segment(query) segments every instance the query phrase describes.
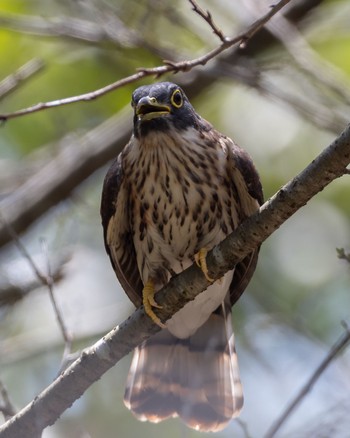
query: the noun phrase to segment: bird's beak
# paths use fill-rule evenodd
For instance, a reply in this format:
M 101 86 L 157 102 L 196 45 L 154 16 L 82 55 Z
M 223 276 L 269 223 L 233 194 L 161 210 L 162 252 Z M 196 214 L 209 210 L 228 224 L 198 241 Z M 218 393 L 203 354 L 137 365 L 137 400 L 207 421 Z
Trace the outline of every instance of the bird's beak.
M 135 113 L 141 121 L 149 120 L 160 117 L 166 115 L 170 114 L 170 106 L 160 103 L 158 103 L 155 97 L 146 96 L 141 98 L 137 104 L 135 109 Z

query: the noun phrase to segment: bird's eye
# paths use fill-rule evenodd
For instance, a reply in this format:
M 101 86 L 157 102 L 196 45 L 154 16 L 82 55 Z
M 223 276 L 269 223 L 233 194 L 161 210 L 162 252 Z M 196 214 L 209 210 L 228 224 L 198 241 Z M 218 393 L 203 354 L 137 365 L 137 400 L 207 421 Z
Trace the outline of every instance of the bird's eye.
M 176 89 L 173 93 L 171 97 L 171 101 L 172 105 L 176 107 L 176 108 L 180 108 L 183 104 L 183 100 L 181 91 L 178 89 Z

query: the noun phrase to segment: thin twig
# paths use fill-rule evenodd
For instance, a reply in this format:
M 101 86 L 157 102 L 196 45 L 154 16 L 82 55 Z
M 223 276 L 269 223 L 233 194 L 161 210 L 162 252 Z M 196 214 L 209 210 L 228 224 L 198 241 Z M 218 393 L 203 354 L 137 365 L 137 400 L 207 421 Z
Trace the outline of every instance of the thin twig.
M 78 102 L 93 100 L 119 88 L 128 84 L 133 83 L 145 77 L 154 76 L 158 78 L 167 73 L 187 72 L 197 66 L 203 66 L 208 62 L 224 51 L 237 44 L 241 47 L 245 47 L 247 43 L 265 24 L 291 0 L 280 0 L 269 12 L 256 21 L 245 31 L 232 38 L 225 38 L 221 45 L 208 52 L 204 55 L 188 61 L 175 62 L 169 61 L 164 61 L 164 65 L 152 68 L 140 68 L 136 73 L 94 91 L 79 95 L 38 104 L 10 113 L 0 115 L 0 121 L 6 121 L 10 119 L 26 115 L 51 108 L 71 104 Z
M 23 276 L 13 275 L 10 267 L 10 272 L 8 276 L 3 275 L 0 284 L 0 307 L 5 306 L 13 305 L 18 301 L 27 296 L 32 291 L 42 286 L 42 281 L 36 277 L 38 276 L 33 276 L 33 278 L 23 278 Z M 57 283 L 63 279 L 64 275 L 63 268 L 70 258 L 70 254 L 66 253 L 55 258 L 51 274 L 54 283 Z
M 209 10 L 204 11 L 197 3 L 195 0 L 189 0 L 192 6 L 193 11 L 195 12 L 203 18 L 209 25 L 212 29 L 214 34 L 218 36 L 222 43 L 226 43 L 226 38 L 222 31 L 221 30 L 215 23 Z
M 48 286 L 48 279 L 40 271 L 34 261 L 21 241 L 19 237 L 13 228 L 7 222 L 0 213 L 0 221 L 5 228 L 6 228 L 8 233 L 11 237 L 17 247 L 19 251 L 22 255 L 28 262 L 35 275 L 44 286 Z
M 44 68 L 44 63 L 41 59 L 34 58 L 26 63 L 22 66 L 15 72 L 0 81 L 0 100 L 1 100 L 33 76 Z
M 241 427 L 243 434 L 244 438 L 252 438 L 252 435 L 250 434 L 248 426 L 246 422 L 239 418 L 236 418 L 236 423 Z
M 46 259 L 47 265 L 47 285 L 51 302 L 55 313 L 56 318 L 62 334 L 65 344 L 65 346 L 62 358 L 61 365 L 60 369 L 62 369 L 68 358 L 71 353 L 72 340 L 72 336 L 67 328 L 63 318 L 59 307 L 54 295 L 54 282 L 52 274 L 51 267 L 49 259 L 47 245 L 45 239 L 42 238 L 41 241 L 42 249 Z
M 310 391 L 322 374 L 336 357 L 342 352 L 350 342 L 350 331 L 348 327 L 343 323 L 346 331 L 341 336 L 330 349 L 327 355 L 307 381 L 296 396 L 277 420 L 273 424 L 267 432 L 263 438 L 273 438 L 282 426 Z
M 35 275 L 44 287 L 45 286 L 48 288 L 49 294 L 54 310 L 61 332 L 65 342 L 65 347 L 63 357 L 63 363 L 65 360 L 66 356 L 68 356 L 71 348 L 72 338 L 67 329 L 64 322 L 60 311 L 54 297 L 53 290 L 53 286 L 54 282 L 48 257 L 44 242 L 43 244 L 43 248 L 45 252 L 47 261 L 47 267 L 48 275 L 43 274 L 38 267 L 15 231 L 4 219 L 0 213 L 0 221 L 6 228 L 8 232 L 11 236 L 15 244 L 22 255 L 28 262 Z
M 0 381 L 0 394 L 3 401 L 3 402 L 0 406 L 0 412 L 2 412 L 6 420 L 10 419 L 10 418 L 16 414 L 16 410 L 13 405 L 9 397 L 8 392 L 5 386 L 1 380 Z

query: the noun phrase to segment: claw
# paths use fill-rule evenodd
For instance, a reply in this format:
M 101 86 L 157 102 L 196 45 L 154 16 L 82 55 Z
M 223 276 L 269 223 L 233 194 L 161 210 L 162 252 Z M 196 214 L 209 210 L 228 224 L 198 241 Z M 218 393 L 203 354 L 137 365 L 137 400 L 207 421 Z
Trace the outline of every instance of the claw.
M 152 307 L 161 308 L 163 307 L 157 303 L 154 298 L 155 292 L 154 284 L 152 280 L 148 280 L 145 285 L 143 289 L 142 296 L 143 294 L 143 302 L 145 313 L 151 318 L 153 322 L 162 328 L 166 327 L 161 321 L 157 315 L 156 315 L 152 309 Z
M 195 254 L 195 260 L 197 265 L 199 266 L 203 273 L 206 279 L 210 282 L 214 282 L 215 280 L 211 278 L 208 274 L 208 270 L 207 265 L 206 258 L 208 251 L 206 248 L 201 248 L 197 254 Z

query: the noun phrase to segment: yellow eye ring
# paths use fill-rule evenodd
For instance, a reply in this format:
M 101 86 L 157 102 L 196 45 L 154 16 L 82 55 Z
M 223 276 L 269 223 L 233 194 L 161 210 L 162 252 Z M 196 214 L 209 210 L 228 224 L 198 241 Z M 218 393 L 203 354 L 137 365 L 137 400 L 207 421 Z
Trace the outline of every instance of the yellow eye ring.
M 183 99 L 181 91 L 178 89 L 176 89 L 173 93 L 171 97 L 171 102 L 174 107 L 179 108 L 183 105 Z

